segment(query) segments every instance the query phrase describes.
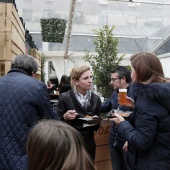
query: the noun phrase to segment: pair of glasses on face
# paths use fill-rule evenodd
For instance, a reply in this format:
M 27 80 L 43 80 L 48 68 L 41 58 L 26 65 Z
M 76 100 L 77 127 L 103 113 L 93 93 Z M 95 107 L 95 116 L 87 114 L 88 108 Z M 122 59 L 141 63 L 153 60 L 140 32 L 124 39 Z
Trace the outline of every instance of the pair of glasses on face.
M 111 78 L 111 82 L 113 82 L 118 79 L 122 79 L 120 78 Z

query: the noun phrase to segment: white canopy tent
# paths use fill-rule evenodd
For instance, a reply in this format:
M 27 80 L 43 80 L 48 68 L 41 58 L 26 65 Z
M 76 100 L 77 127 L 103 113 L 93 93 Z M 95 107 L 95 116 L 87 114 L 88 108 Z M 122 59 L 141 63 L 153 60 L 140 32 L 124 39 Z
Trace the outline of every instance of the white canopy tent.
M 115 26 L 114 33 L 113 31 L 114 36 L 118 38 L 119 42 L 118 47 L 120 54 L 125 54 L 125 58 L 122 64 L 129 65 L 129 55 L 144 51 L 153 52 L 159 55 L 170 53 L 169 43 L 170 33 L 170 22 L 169 18 L 170 14 L 170 0 L 38 0 L 34 1 L 16 0 L 19 15 L 23 17 L 26 27 L 32 35 L 33 39 L 39 50 L 45 54 L 49 60 L 53 61 L 57 76 L 59 77 L 63 74 L 68 74 L 70 70 L 74 65 L 83 64 L 84 62 L 82 58 L 85 49 L 86 49 L 93 53 L 95 52 L 95 47 L 93 43 L 95 36 L 93 30 L 96 29 L 102 28 L 103 25 L 107 24 L 110 26 Z M 50 18 L 55 17 L 65 19 L 67 20 L 67 26 L 63 44 L 55 43 L 47 43 L 45 48 L 43 44 L 41 35 L 40 18 Z M 169 44 L 165 46 L 165 42 Z

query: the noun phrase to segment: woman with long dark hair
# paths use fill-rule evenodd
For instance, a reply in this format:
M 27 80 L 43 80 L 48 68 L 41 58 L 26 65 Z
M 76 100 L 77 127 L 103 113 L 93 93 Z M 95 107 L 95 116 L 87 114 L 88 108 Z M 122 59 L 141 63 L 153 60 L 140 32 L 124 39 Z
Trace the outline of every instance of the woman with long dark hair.
M 131 101 L 132 107 L 134 104 L 134 110 L 131 116 L 130 123 L 124 120 L 124 118 L 117 114 L 115 114 L 116 118 L 110 119 L 118 125 L 118 134 L 122 136 L 128 143 L 128 147 L 127 160 L 132 170 L 170 170 L 170 147 L 169 143 L 170 139 L 170 83 L 168 83 L 164 75 L 162 66 L 160 60 L 155 55 L 151 53 L 146 53 L 144 52 L 136 54 L 131 57 L 131 75 L 133 83 L 131 90 L 133 91 L 135 103 Z

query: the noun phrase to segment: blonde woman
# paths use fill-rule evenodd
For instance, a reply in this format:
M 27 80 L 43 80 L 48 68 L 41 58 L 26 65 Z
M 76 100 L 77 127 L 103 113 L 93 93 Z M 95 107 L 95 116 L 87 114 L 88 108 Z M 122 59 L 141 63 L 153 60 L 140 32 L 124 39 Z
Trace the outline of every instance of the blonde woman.
M 88 66 L 82 65 L 84 66 L 74 67 L 71 73 L 71 79 L 72 89 L 67 92 L 60 94 L 58 101 L 58 112 L 61 116 L 63 121 L 67 122 L 68 123 L 75 128 L 80 132 L 85 142 L 86 149 L 90 155 L 93 161 L 94 161 L 95 157 L 95 153 L 96 147 L 94 136 L 94 131 L 97 131 L 100 125 L 99 124 L 92 126 L 83 128 L 83 124 L 77 118 L 80 114 L 84 116 L 90 115 L 91 116 L 99 117 L 100 116 L 100 112 L 101 102 L 100 97 L 95 94 L 90 90 L 92 85 L 92 74 L 90 69 Z

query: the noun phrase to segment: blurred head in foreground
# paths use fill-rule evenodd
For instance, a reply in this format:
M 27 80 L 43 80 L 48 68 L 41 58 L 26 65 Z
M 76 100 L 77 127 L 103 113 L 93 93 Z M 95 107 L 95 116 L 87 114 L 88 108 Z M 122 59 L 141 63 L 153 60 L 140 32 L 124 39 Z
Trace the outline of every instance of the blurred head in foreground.
M 36 124 L 30 132 L 27 142 L 27 148 L 29 163 L 29 170 L 40 170 L 44 169 L 49 170 L 85 170 L 93 170 L 95 169 L 85 149 L 84 148 L 84 144 L 82 138 L 77 130 L 72 127 L 66 123 L 54 120 L 44 120 Z

